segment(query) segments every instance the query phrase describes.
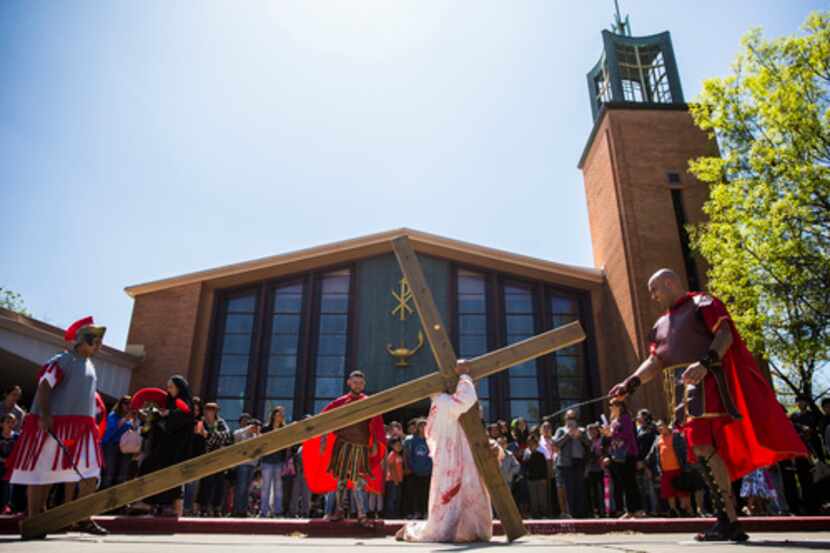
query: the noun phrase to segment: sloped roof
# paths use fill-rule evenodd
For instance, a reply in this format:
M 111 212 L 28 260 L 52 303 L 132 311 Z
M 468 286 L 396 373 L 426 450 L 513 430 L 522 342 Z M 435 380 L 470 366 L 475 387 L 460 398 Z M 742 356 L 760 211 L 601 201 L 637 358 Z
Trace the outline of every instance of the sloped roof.
M 66 344 L 64 340 L 64 329 L 58 327 L 40 320 L 32 318 L 4 308 L 0 308 L 0 329 L 31 338 L 59 348 L 64 348 Z M 102 346 L 97 356 L 111 362 L 131 369 L 135 367 L 142 361 L 141 357 L 107 345 Z
M 603 270 L 547 261 L 406 228 L 392 230 L 262 258 L 228 265 L 134 285 L 126 287 L 125 291 L 130 297 L 200 282 L 219 285 L 243 278 L 250 273 L 252 278 L 272 272 L 289 273 L 291 269 L 326 264 L 328 259 L 336 257 L 338 263 L 370 256 L 391 252 L 393 239 L 403 236 L 409 237 L 416 251 L 424 254 L 446 258 L 473 265 L 497 266 L 500 270 L 539 277 L 553 281 L 563 280 L 567 283 L 591 287 L 601 284 L 605 278 Z

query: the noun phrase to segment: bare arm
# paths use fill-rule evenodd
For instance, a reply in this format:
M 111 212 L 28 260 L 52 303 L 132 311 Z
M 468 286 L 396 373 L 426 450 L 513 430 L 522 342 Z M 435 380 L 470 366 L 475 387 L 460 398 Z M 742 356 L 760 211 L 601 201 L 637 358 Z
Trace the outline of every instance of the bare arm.
M 731 346 L 733 342 L 733 338 L 729 324 L 723 324 L 718 328 L 709 350 L 714 350 L 718 355 L 719 359 L 722 359 L 725 354 Z
M 38 405 L 40 412 L 40 426 L 43 431 L 51 431 L 52 427 L 52 419 L 50 409 L 50 403 L 51 387 L 47 381 L 43 378 L 38 387 Z
M 638 367 L 632 376 L 638 377 L 642 383 L 646 383 L 656 377 L 660 372 L 663 366 L 661 360 L 656 356 L 652 354 Z
M 717 355 L 717 360 L 721 360 L 733 342 L 733 338 L 729 324 L 725 324 L 720 326 L 716 332 L 711 344 L 709 350 Z M 682 379 L 685 384 L 697 384 L 704 378 L 708 371 L 707 367 L 698 361 L 690 365 L 681 376 Z
M 640 365 L 631 376 L 624 381 L 615 385 L 609 392 L 609 396 L 624 396 L 633 392 L 639 384 L 647 382 L 651 380 L 658 375 L 663 366 L 662 362 L 657 356 L 652 354 L 644 361 Z

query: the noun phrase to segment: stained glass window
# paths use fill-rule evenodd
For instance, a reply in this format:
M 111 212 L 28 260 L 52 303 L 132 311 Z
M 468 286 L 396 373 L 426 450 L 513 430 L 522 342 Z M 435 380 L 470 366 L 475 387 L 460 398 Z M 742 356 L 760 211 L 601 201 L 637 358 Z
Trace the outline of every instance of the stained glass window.
M 255 314 L 256 299 L 255 292 L 227 298 L 224 302 L 224 320 L 218 364 L 216 401 L 221 405 L 222 416 L 232 427 L 236 428 L 239 416 L 244 410 L 250 372 L 250 362 Z
M 457 301 L 459 349 L 458 354 L 460 358 L 472 358 L 487 352 L 487 333 L 488 329 L 487 318 L 486 285 L 485 275 L 465 270 L 458 270 L 457 285 Z M 484 413 L 485 420 L 490 420 L 490 378 L 477 380 L 476 386 L 480 404 Z
M 540 394 L 536 360 L 531 360 L 508 369 L 508 381 L 510 404 L 510 414 L 512 418 L 523 417 L 530 423 L 538 423 L 540 419 Z M 509 282 L 504 284 L 504 293 L 506 340 L 508 345 L 527 339 L 535 334 L 535 315 L 533 291 L 530 287 L 522 284 Z
M 343 394 L 345 389 L 349 296 L 351 272 L 347 269 L 340 271 L 324 274 L 321 280 L 320 310 L 316 358 L 316 370 L 313 395 L 314 401 L 314 412 L 318 413 L 333 399 Z
M 274 290 L 271 311 L 271 332 L 267 366 L 265 368 L 264 408 L 263 416 L 267 418 L 274 406 L 280 405 L 285 408 L 286 417 L 290 419 L 293 412 L 296 379 L 301 338 L 301 314 L 303 302 L 304 288 L 302 283 L 292 283 L 279 286 Z

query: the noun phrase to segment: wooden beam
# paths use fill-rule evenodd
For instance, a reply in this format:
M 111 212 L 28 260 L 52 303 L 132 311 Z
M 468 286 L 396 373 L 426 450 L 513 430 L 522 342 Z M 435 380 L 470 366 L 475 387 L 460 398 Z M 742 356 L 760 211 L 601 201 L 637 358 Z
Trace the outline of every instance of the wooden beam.
M 453 393 L 459 379 L 454 370 L 457 363 L 457 359 L 445 327 L 443 324 L 413 247 L 407 237 L 403 236 L 393 241 L 393 248 L 399 263 L 401 270 L 409 284 L 422 326 L 426 332 L 441 375 L 443 375 L 448 393 Z M 497 458 L 491 451 L 489 438 L 481 421 L 479 402 L 475 402 L 471 409 L 460 417 L 459 421 L 468 441 L 479 475 L 486 487 L 509 541 L 517 539 L 527 533 L 520 512 L 500 471 Z
M 25 520 L 21 527 L 23 537 L 28 538 L 55 531 L 99 513 L 109 511 L 190 481 L 196 480 L 302 442 L 308 439 L 346 427 L 379 414 L 405 406 L 444 391 L 445 383 L 442 374 L 434 373 L 377 393 L 365 399 L 264 434 L 258 437 L 217 450 L 86 496 Z M 476 379 L 504 370 L 516 363 L 545 354 L 577 343 L 582 333 L 578 321 L 529 339 L 471 360 L 471 376 Z M 530 354 L 534 348 L 539 348 L 535 355 Z
M 408 237 L 402 236 L 392 241 L 394 251 L 400 266 L 403 275 L 407 280 L 422 325 L 439 369 L 448 382 L 448 390 L 454 391 L 457 378 L 453 371 L 457 361 L 453 347 L 429 288 L 416 254 Z
M 582 327 L 578 320 L 556 328 L 469 360 L 471 376 L 476 380 L 501 372 L 507 367 L 511 367 L 570 346 L 578 344 L 585 340 L 586 336 Z

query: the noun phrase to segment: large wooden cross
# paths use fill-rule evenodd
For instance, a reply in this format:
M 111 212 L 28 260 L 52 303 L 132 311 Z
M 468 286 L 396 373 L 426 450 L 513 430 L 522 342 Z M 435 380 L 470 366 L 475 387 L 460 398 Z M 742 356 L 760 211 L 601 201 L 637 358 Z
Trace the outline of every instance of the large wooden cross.
M 406 236 L 393 239 L 393 247 L 402 271 L 410 286 L 421 323 L 430 343 L 439 371 L 380 392 L 367 398 L 263 434 L 258 437 L 231 445 L 69 502 L 24 521 L 21 528 L 23 537 L 28 538 L 55 531 L 99 513 L 109 511 L 191 481 L 222 471 L 323 434 L 329 433 L 454 388 L 457 378 L 454 372 L 457 360 L 415 253 Z M 512 541 L 526 533 L 520 514 L 500 471 L 481 420 L 478 403 L 460 418 L 480 475 L 488 490 L 507 537 Z M 579 322 L 573 322 L 528 339 L 469 360 L 471 378 L 478 380 L 524 362 L 583 341 L 586 337 Z

